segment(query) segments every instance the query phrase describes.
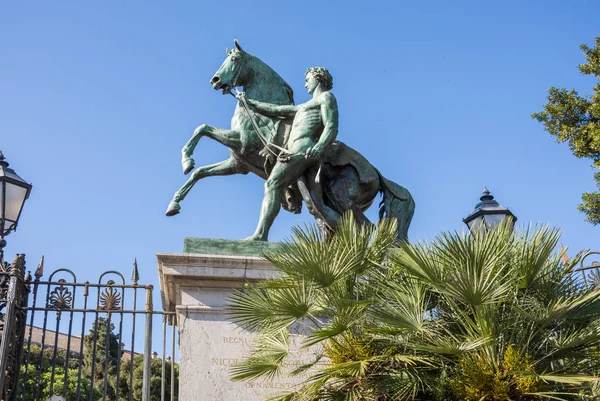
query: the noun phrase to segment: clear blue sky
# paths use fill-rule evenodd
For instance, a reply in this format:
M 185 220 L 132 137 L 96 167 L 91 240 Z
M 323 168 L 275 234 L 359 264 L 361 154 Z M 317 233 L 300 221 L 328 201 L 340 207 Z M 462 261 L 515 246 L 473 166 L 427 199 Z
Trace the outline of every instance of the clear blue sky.
M 237 37 L 244 48 L 274 68 L 294 88 L 298 104 L 309 99 L 303 87 L 305 68 L 320 65 L 330 68 L 340 111 L 340 138 L 363 153 L 386 176 L 410 189 L 418 205 L 409 234 L 412 240 L 426 240 L 445 230 L 462 230 L 462 219 L 472 210 L 484 186 L 522 222 L 548 223 L 564 229 L 563 241 L 571 255 L 584 248 L 600 248 L 599 228 L 584 222 L 576 208 L 582 192 L 594 190 L 590 162 L 574 158 L 565 144 L 558 145 L 529 114 L 542 109 L 549 86 L 573 87 L 587 94 L 596 82 L 578 74 L 577 65 L 585 60 L 577 47 L 600 35 L 600 3 L 596 1 L 347 2 L 217 1 L 78 1 L 0 2 L 0 147 L 13 168 L 34 186 L 17 231 L 8 237 L 7 254 L 26 253 L 31 271 L 45 254 L 47 269 L 71 268 L 81 281 L 94 281 L 103 270 L 116 269 L 129 276 L 133 259 L 137 256 L 142 283 L 158 284 L 155 252 L 181 252 L 185 236 L 240 239 L 254 232 L 262 196 L 262 180 L 250 175 L 212 178 L 200 182 L 182 204 L 182 214 L 169 218 L 163 215 L 173 194 L 185 180 L 180 164 L 180 149 L 201 122 L 228 128 L 236 100 L 213 90 L 208 82 L 225 58 L 225 51 Z M 227 158 L 227 149 L 203 138 L 194 156 L 198 166 Z M 312 221 L 306 211 L 300 216 L 281 212 L 272 231 L 272 240 L 287 238 L 291 225 Z

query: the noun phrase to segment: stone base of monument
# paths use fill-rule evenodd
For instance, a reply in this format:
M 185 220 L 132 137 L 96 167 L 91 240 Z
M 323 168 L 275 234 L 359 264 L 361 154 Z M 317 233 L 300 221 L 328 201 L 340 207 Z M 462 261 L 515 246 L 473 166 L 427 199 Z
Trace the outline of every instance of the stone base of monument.
M 229 369 L 248 354 L 254 335 L 241 329 L 229 321 L 224 309 L 228 297 L 232 291 L 242 289 L 254 282 L 277 275 L 275 269 L 259 255 L 278 244 L 274 243 L 185 238 L 184 253 L 157 253 L 162 304 L 164 311 L 176 311 L 179 334 L 180 369 L 179 400 L 259 401 L 266 400 L 267 396 L 293 388 L 302 379 L 280 378 L 269 381 L 243 382 L 231 382 Z M 295 366 L 306 362 L 306 350 L 297 350 L 297 354 L 290 363 Z M 298 343 L 305 333 L 295 332 L 291 343 Z

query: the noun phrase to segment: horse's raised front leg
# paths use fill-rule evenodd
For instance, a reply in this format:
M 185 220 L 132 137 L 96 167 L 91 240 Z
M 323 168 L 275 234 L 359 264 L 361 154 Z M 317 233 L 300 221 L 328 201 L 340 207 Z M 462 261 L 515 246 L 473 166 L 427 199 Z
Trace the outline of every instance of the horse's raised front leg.
M 213 176 L 220 176 L 238 174 L 246 174 L 249 172 L 237 163 L 234 159 L 231 158 L 224 161 L 205 166 L 198 167 L 186 182 L 175 194 L 167 209 L 166 214 L 168 216 L 173 216 L 179 213 L 181 207 L 180 207 L 179 202 L 185 198 L 196 182 L 203 178 Z
M 193 134 L 189 141 L 185 145 L 182 150 L 182 165 L 184 174 L 188 174 L 194 167 L 195 162 L 191 157 L 198 143 L 202 136 L 206 136 L 219 142 L 231 149 L 238 152 L 241 150 L 242 146 L 239 133 L 234 130 L 227 130 L 214 127 L 206 124 L 202 124 L 195 129 Z

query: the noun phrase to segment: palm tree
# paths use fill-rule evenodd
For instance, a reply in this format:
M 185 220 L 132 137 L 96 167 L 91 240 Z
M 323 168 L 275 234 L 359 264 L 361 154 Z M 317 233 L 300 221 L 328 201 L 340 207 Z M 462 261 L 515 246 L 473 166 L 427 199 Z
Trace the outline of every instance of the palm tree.
M 484 401 L 558 399 L 590 399 L 600 366 L 597 347 L 600 340 L 600 287 L 587 288 L 572 274 L 580 259 L 580 254 L 566 263 L 556 251 L 560 231 L 544 227 L 526 229 L 515 235 L 508 225 L 475 234 L 444 233 L 428 244 L 394 243 L 395 223 L 387 220 L 376 227 L 357 227 L 347 215 L 335 235 L 325 241 L 315 227 L 294 230 L 294 239 L 265 256 L 282 274 L 277 278 L 265 281 L 234 294 L 230 301 L 230 316 L 243 328 L 260 333 L 252 354 L 244 363 L 232 369 L 233 380 L 257 380 L 289 375 L 302 377 L 304 381 L 293 391 L 277 396 L 277 400 L 355 400 L 359 401 L 424 400 L 480 400 Z M 298 328 L 309 334 L 302 338 L 300 346 L 314 350 L 312 359 L 298 362 L 296 345 Z

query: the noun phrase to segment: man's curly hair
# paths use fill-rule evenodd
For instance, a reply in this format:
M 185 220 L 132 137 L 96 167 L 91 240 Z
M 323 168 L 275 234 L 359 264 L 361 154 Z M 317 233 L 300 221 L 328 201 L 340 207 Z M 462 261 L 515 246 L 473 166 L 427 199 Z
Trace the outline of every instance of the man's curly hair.
M 331 75 L 328 70 L 324 67 L 311 67 L 313 68 L 308 68 L 305 75 L 308 75 L 309 73 L 313 74 L 316 79 L 323 84 L 326 90 L 332 89 L 333 85 L 333 79 Z

